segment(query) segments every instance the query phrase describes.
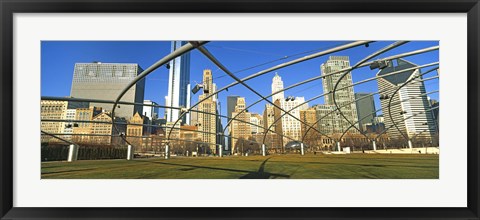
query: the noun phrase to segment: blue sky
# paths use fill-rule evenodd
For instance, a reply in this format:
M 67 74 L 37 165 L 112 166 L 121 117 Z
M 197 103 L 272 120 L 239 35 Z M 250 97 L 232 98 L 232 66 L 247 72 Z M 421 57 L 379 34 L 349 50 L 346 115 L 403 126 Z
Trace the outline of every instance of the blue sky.
M 41 46 L 41 96 L 69 96 L 73 74 L 74 64 L 78 62 L 89 62 L 98 61 L 106 63 L 113 62 L 138 63 L 144 70 L 170 52 L 170 41 L 42 41 Z M 311 51 L 311 53 L 320 51 L 347 43 L 343 41 L 215 41 L 207 44 L 206 48 L 231 71 L 241 78 L 278 64 L 307 55 L 308 53 L 292 57 L 284 58 L 295 54 Z M 327 60 L 328 55 L 275 71 L 282 77 L 285 87 L 298 82 L 320 75 L 320 65 Z M 214 82 L 221 88 L 235 81 L 197 51 L 191 51 L 191 82 L 192 86 L 202 81 L 202 73 L 204 69 L 211 69 L 214 76 Z M 152 100 L 160 104 L 164 104 L 164 98 L 167 93 L 168 81 L 168 69 L 160 67 L 149 75 L 146 80 L 145 99 Z M 366 56 L 394 42 L 391 41 L 380 41 L 371 44 L 367 47 L 362 46 L 335 53 L 330 55 L 349 55 L 351 66 Z M 256 101 L 260 98 L 240 84 L 228 90 L 219 94 L 219 99 L 222 104 L 222 114 L 226 116 L 226 96 L 235 95 L 245 96 L 247 105 Z M 304 96 L 306 100 L 322 93 L 321 81 L 317 80 L 303 85 L 285 92 L 285 96 Z M 380 58 L 396 54 L 438 45 L 438 41 L 413 41 L 392 50 L 376 58 Z M 272 72 L 246 82 L 263 95 L 271 94 L 271 82 L 275 72 Z M 439 60 L 438 50 L 405 58 L 409 61 L 419 65 L 435 62 Z M 353 82 L 374 77 L 377 71 L 366 67 L 352 71 Z M 376 92 L 378 88 L 376 80 L 353 87 L 355 92 Z M 438 90 L 438 79 L 425 82 L 427 92 Z M 266 101 L 251 107 L 250 112 L 262 113 Z M 265 65 L 240 72 L 237 71 L 271 61 L 276 61 Z M 308 104 L 311 105 L 323 103 L 323 97 Z M 439 100 L 439 93 L 431 94 L 431 98 Z M 376 107 L 380 108 L 378 96 L 375 96 Z M 198 93 L 192 99 L 193 104 L 198 101 Z M 437 74 L 433 72 L 424 76 L 424 78 Z M 429 67 L 423 70 L 433 68 Z

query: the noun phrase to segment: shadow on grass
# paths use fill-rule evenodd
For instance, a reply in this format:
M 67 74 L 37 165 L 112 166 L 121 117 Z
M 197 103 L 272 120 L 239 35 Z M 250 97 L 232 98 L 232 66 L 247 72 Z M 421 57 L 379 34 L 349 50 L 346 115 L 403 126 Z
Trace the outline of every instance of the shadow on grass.
M 84 169 L 70 170 L 57 171 L 47 172 L 42 172 L 42 175 L 59 174 L 63 174 L 75 172 L 88 171 L 95 170 L 97 169 L 91 168 L 87 169 Z
M 227 168 L 212 167 L 195 165 L 181 164 L 174 163 L 168 162 L 156 161 L 136 160 L 136 162 L 141 162 L 152 163 L 170 165 L 176 166 L 187 167 L 188 168 L 183 168 L 179 170 L 186 171 L 192 170 L 196 168 L 202 169 L 219 170 L 224 171 L 235 172 L 248 173 L 245 175 L 238 178 L 243 179 L 258 179 L 281 178 L 290 178 L 290 175 L 285 174 L 273 173 L 265 172 L 265 165 L 266 163 L 270 158 L 265 159 L 260 166 L 258 171 L 254 172 L 248 170 L 244 170 Z
M 245 175 L 240 177 L 240 179 L 266 179 L 282 177 L 285 178 L 290 178 L 290 175 L 281 174 L 277 174 L 266 172 L 265 171 L 265 166 L 266 162 L 271 158 L 266 158 L 268 159 L 264 160 L 260 166 L 258 171 L 256 172 L 249 172 L 249 173 Z

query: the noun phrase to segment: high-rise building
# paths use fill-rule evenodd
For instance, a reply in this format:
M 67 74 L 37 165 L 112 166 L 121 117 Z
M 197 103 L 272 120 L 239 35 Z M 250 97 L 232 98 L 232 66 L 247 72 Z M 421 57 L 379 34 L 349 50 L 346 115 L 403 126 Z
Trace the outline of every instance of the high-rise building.
M 378 72 L 376 76 L 384 76 L 384 77 L 377 79 L 379 91 L 386 91 L 381 94 L 391 98 L 381 100 L 382 111 L 385 118 L 385 125 L 388 129 L 387 133 L 391 139 L 403 139 L 405 134 L 409 139 L 413 137 L 431 139 L 434 133 L 435 129 L 432 113 L 429 109 L 430 105 L 427 98 L 424 84 L 420 75 L 420 70 L 418 69 L 401 72 L 400 73 L 386 76 L 385 75 L 394 72 L 418 66 L 401 58 L 390 62 L 387 67 Z M 394 94 L 392 93 L 401 85 L 410 80 L 411 82 L 404 86 Z M 392 99 L 392 104 L 389 112 L 389 100 Z M 391 127 L 395 124 L 399 129 Z
M 235 110 L 235 105 L 236 107 L 237 99 L 240 97 L 238 96 L 227 96 L 227 118 L 228 116 L 227 122 L 232 119 L 232 114 Z M 227 150 L 232 148 L 232 141 L 231 137 L 227 137 Z M 228 133 L 230 136 L 231 132 L 231 126 L 228 126 Z
M 304 97 L 290 97 L 284 100 L 283 92 L 276 95 L 274 101 L 275 105 L 279 106 L 281 109 L 274 107 L 274 111 L 275 119 L 278 119 L 276 127 L 277 131 L 281 130 L 283 135 L 287 136 L 294 139 L 299 140 L 301 137 L 301 125 L 302 123 L 298 120 L 300 116 L 300 110 L 304 110 L 308 108 L 308 104 L 304 103 L 305 101 Z M 279 91 L 283 89 L 283 82 L 280 76 L 275 75 L 272 81 L 272 93 Z M 282 145 L 286 144 L 290 140 L 285 137 L 284 136 Z M 287 110 L 290 114 L 284 114 Z M 280 124 L 281 128 L 278 126 Z M 281 117 L 281 119 L 277 118 Z
M 244 110 L 246 106 L 245 99 L 244 97 L 241 97 L 237 98 L 237 103 L 235 107 L 235 111 L 231 114 L 234 118 L 236 115 L 236 120 L 232 122 L 231 136 L 233 137 L 232 140 L 232 153 L 234 153 L 238 152 L 238 148 L 237 143 L 237 141 L 238 143 L 240 138 L 247 140 L 251 137 L 251 129 L 250 124 L 247 123 L 250 122 L 251 114 L 246 111 L 242 111 Z
M 362 132 L 366 132 L 366 126 L 369 125 L 373 125 L 373 121 L 376 116 L 376 114 L 375 105 L 373 97 L 370 93 L 355 93 L 356 107 L 357 108 L 358 120 L 362 120 L 356 125 Z
M 210 132 L 208 133 L 201 133 L 201 140 L 206 143 L 210 143 L 210 152 L 213 153 L 216 151 L 216 145 L 217 137 L 216 139 L 217 127 L 217 119 L 216 115 L 217 109 L 217 104 L 215 101 L 213 96 L 206 99 L 214 90 L 212 73 L 210 69 L 203 70 L 203 94 L 199 96 L 199 101 L 201 101 L 198 107 L 199 112 L 197 118 L 198 116 L 198 130 L 202 132 Z M 208 112 L 210 114 L 204 114 Z
M 335 114 L 336 120 L 338 120 L 338 130 L 344 131 L 349 128 L 351 124 L 347 121 L 354 123 L 358 120 L 357 109 L 356 107 L 351 73 L 349 72 L 339 83 L 335 92 L 335 99 L 341 111 L 348 120 L 348 121 L 340 115 Z M 322 76 L 350 67 L 349 56 L 330 56 L 328 60 L 321 65 L 321 72 Z M 335 105 L 333 97 L 333 92 L 335 85 L 340 78 L 340 76 L 344 74 L 343 72 L 335 74 L 324 77 L 322 82 L 323 86 L 323 92 L 328 94 L 325 97 L 325 105 Z M 352 128 L 347 132 L 352 133 L 359 133 L 356 129 Z
M 181 107 L 190 108 L 190 54 L 188 52 L 170 61 L 169 65 L 170 67 L 169 72 L 168 91 L 168 95 L 165 97 L 166 101 L 165 105 L 172 107 Z M 165 116 L 168 122 L 175 122 L 179 118 L 180 114 L 180 110 L 176 109 L 166 108 L 165 111 Z M 172 41 L 171 46 L 171 52 L 173 52 L 181 47 L 187 43 L 186 41 Z M 182 122 L 186 124 L 190 123 L 190 117 L 188 113 L 183 117 L 181 118 Z
M 143 70 L 138 64 L 116 63 L 107 63 L 96 62 L 92 63 L 75 63 L 73 80 L 71 90 L 71 96 L 75 98 L 82 98 L 106 100 L 115 101 L 122 90 Z M 143 103 L 144 97 L 145 80 L 143 78 L 127 91 L 127 92 L 120 101 L 128 102 Z M 119 108 L 115 110 L 115 117 L 129 118 L 134 115 L 135 112 L 143 112 L 143 106 L 139 105 L 119 105 Z M 113 104 L 90 102 L 89 105 L 91 107 L 95 106 L 100 107 L 111 112 Z
M 41 100 L 41 119 L 51 119 L 62 120 L 66 119 L 66 114 L 68 102 L 66 101 L 59 101 Z M 55 134 L 63 133 L 66 123 L 62 122 L 47 122 L 41 121 L 41 130 L 48 133 Z M 61 142 L 60 140 L 47 135 L 42 135 L 41 142 Z
M 283 90 L 283 82 L 281 77 L 276 73 L 272 80 L 272 86 L 271 84 L 272 90 L 272 94 L 278 91 Z M 274 102 L 278 99 L 283 100 L 284 98 L 284 93 L 283 91 L 279 93 L 272 96 L 272 101 Z

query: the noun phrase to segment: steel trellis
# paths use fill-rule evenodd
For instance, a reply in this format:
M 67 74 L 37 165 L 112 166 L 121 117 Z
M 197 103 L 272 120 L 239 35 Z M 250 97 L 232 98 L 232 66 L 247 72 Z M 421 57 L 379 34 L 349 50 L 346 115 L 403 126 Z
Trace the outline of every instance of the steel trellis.
M 353 66 L 353 68 L 354 68 L 371 59 L 381 54 L 400 46 L 404 44 L 408 43 L 408 41 L 398 41 L 388 46 L 377 51 L 363 59 Z M 336 98 L 335 94 L 337 90 L 337 88 L 340 82 L 345 76 L 351 72 L 351 71 L 342 74 L 337 81 L 332 92 L 332 96 L 334 103 L 334 104 L 338 111 L 341 116 L 351 125 L 352 125 L 352 123 L 344 114 L 339 108 Z M 357 130 L 368 139 L 368 137 L 364 134 L 355 126 L 352 126 Z
M 419 75 L 414 77 L 412 80 L 427 74 L 438 69 L 440 67 L 436 67 L 429 70 L 424 73 L 420 74 Z M 359 123 L 363 118 L 362 119 L 357 121 L 357 122 L 351 124 L 347 130 L 343 132 L 340 138 L 341 141 L 341 139 L 347 132 L 351 127 L 355 126 L 355 124 Z M 403 84 L 394 88 L 391 89 L 398 89 L 410 83 L 410 80 L 403 83 Z M 436 77 L 432 77 L 428 79 L 429 80 L 438 78 L 438 76 Z M 390 109 L 391 105 L 389 102 L 388 107 L 390 113 Z M 417 82 L 422 82 L 427 81 L 427 80 L 420 80 Z M 389 91 L 390 89 L 386 89 L 383 91 L 381 92 Z M 363 132 L 359 131 L 365 136 L 366 136 Z M 380 91 L 379 91 L 375 93 L 380 93 Z M 397 92 L 395 91 L 393 94 L 394 94 Z M 418 69 L 422 69 L 420 68 L 415 68 Z M 404 70 L 403 72 L 405 72 Z M 385 75 L 387 75 L 386 73 Z
M 273 96 L 274 95 L 279 93 L 290 89 L 316 80 L 325 78 L 325 77 L 340 73 L 351 70 L 355 69 L 351 67 L 349 67 L 331 73 L 311 78 L 298 83 L 296 83 L 288 87 L 273 93 L 261 99 L 260 99 L 246 107 L 245 109 L 241 110 L 239 114 L 235 115 L 233 118 L 233 120 L 241 113 L 247 110 L 251 107 L 268 98 Z M 385 58 L 381 60 L 390 60 L 414 55 L 428 52 L 440 49 L 438 48 L 440 47 L 436 46 L 434 47 L 431 47 L 413 51 L 396 55 Z M 361 64 L 356 68 L 364 67 L 369 65 L 373 63 L 373 61 L 369 62 L 366 62 Z M 231 124 L 232 120 L 228 120 L 224 130 Z M 310 130 L 310 127 L 307 129 Z
M 127 92 L 131 87 L 144 78 L 156 69 L 161 66 L 169 62 L 173 59 L 186 53 L 194 49 L 194 46 L 189 43 L 185 45 L 174 51 L 158 61 L 138 75 L 137 76 L 137 77 L 124 88 L 118 96 L 113 106 L 112 113 L 112 124 L 116 131 L 117 132 L 119 131 L 118 130 L 115 124 L 115 118 L 114 116 L 115 110 L 120 100 Z M 208 43 L 207 41 L 199 41 L 198 44 L 201 45 Z M 126 139 L 122 137 L 126 142 L 130 144 Z
M 378 94 L 382 92 L 388 91 L 396 88 L 391 88 L 389 89 L 381 90 L 377 92 L 369 94 L 369 95 L 361 97 L 350 102 L 346 103 L 345 103 L 341 106 L 339 106 L 339 108 L 343 108 L 343 107 L 351 104 L 363 99 L 374 96 L 376 94 Z M 332 111 L 319 118 L 314 124 L 314 125 L 321 121 L 324 118 L 335 112 L 336 111 Z M 358 119 L 358 121 L 352 124 L 356 124 L 366 118 L 370 116 L 368 115 L 360 119 Z M 346 129 L 346 131 L 342 133 L 341 138 L 340 136 L 340 140 L 352 126 L 351 124 L 350 127 Z M 430 77 L 432 78 L 427 78 L 422 80 L 422 81 L 426 81 L 438 78 L 439 77 Z M 305 138 L 309 130 L 308 129 L 302 137 L 302 143 Z M 373 112 L 371 113 L 374 113 L 379 112 L 381 109 L 381 108 L 377 110 Z
M 393 106 L 394 106 L 402 103 L 406 101 L 414 99 L 438 92 L 438 90 L 434 91 L 433 91 L 426 93 L 425 93 L 412 97 L 411 97 L 407 99 L 401 100 L 390 105 Z M 366 116 L 362 118 L 357 120 L 356 122 L 349 126 L 353 126 L 358 123 L 364 119 L 368 117 L 369 116 Z M 373 112 L 372 113 L 380 112 L 379 111 L 383 109 L 381 108 L 377 110 Z M 341 140 L 345 134 L 346 133 L 343 133 L 340 139 Z M 373 139 L 373 141 L 377 140 L 378 136 L 377 137 Z M 370 138 L 366 138 L 369 139 L 370 141 Z
M 420 66 L 409 68 L 393 72 L 379 76 L 373 77 L 369 79 L 364 80 L 354 83 L 354 84 L 343 87 L 341 89 L 347 88 L 360 84 L 377 79 L 393 75 L 401 73 L 415 69 L 418 69 L 435 65 L 438 65 L 438 62 L 434 62 L 434 63 L 427 64 Z M 312 126 L 316 125 L 322 119 L 326 117 L 319 118 L 321 119 L 316 120 L 316 122 L 312 124 Z M 310 132 L 310 128 L 307 128 L 307 131 L 304 133 L 308 133 L 309 130 Z M 334 110 L 331 113 L 335 112 L 338 108 Z M 323 96 L 327 94 L 325 93 L 321 95 Z M 330 113 L 326 115 L 326 116 L 330 114 Z M 318 98 L 320 98 L 319 96 Z
M 196 48 L 199 50 L 221 69 L 230 76 L 238 82 L 254 93 L 258 96 L 264 99 L 266 98 L 262 96 L 262 95 L 255 90 L 249 86 L 243 81 L 237 77 L 232 73 L 222 64 L 206 49 L 200 45 Z M 305 124 L 305 125 L 309 126 L 309 125 L 296 117 L 288 112 L 287 112 L 289 116 L 290 116 L 300 122 Z M 266 101 L 285 112 L 285 110 L 278 106 L 274 103 L 267 99 Z M 170 130 L 169 135 L 170 137 L 171 132 Z
M 412 115 L 403 119 L 399 122 L 393 123 L 396 124 L 397 124 L 411 118 L 423 113 L 431 111 L 439 108 L 439 106 L 435 107 L 432 107 L 424 111 L 418 112 L 416 114 L 412 114 Z M 395 126 L 393 125 L 392 125 L 387 128 L 375 138 L 375 140 L 391 128 Z
M 316 53 L 297 59 L 283 63 L 267 69 L 263 70 L 251 75 L 241 79 L 241 81 L 246 81 L 276 70 L 296 64 L 328 54 L 359 46 L 369 43 L 374 41 L 356 41 L 358 42 L 349 43 L 342 46 L 337 47 L 327 50 Z M 240 83 L 236 81 L 210 94 L 189 108 L 187 112 L 197 106 L 202 102 L 215 95 L 235 85 Z M 180 118 L 187 113 L 183 113 L 178 117 Z M 177 119 L 174 124 L 175 125 L 180 121 Z
M 390 119 L 393 124 L 400 134 L 408 141 L 411 140 L 406 136 L 408 135 L 403 134 L 403 133 L 393 120 L 393 117 L 391 113 L 391 107 L 390 103 L 391 103 L 396 93 L 402 88 L 408 84 L 410 83 L 408 82 L 414 82 L 416 78 L 421 77 L 421 75 L 414 77 L 403 84 L 394 91 L 391 96 L 389 100 L 388 110 L 389 116 Z
M 406 99 L 404 100 L 400 100 L 400 102 L 394 104 L 402 103 L 402 102 L 426 95 L 427 95 L 438 92 L 438 90 L 427 93 L 421 94 L 418 96 L 411 98 Z M 354 123 L 351 125 L 350 126 L 347 130 L 364 119 L 368 117 L 368 115 L 364 117 L 360 119 L 359 119 Z M 432 77 L 418 81 L 418 82 L 422 82 L 430 80 L 440 78 L 437 76 L 433 77 Z M 343 132 L 340 138 L 340 139 L 346 134 L 346 130 L 345 132 Z M 390 102 L 388 105 L 388 109 L 389 108 L 394 105 L 391 104 Z M 375 113 L 381 110 L 383 108 L 379 108 L 381 109 L 375 111 Z M 381 92 L 384 92 L 389 90 L 391 89 L 387 89 L 385 90 Z M 364 96 L 366 97 L 362 97 L 361 99 L 362 99 L 370 96 Z M 373 94 L 371 95 L 380 93 L 380 91 Z M 429 72 L 427 72 L 423 74 L 427 74 Z M 435 70 L 437 69 L 433 69 L 431 71 Z M 394 89 L 396 88 L 391 88 Z M 398 85 L 397 87 L 399 87 Z M 359 100 L 358 98 L 357 100 Z

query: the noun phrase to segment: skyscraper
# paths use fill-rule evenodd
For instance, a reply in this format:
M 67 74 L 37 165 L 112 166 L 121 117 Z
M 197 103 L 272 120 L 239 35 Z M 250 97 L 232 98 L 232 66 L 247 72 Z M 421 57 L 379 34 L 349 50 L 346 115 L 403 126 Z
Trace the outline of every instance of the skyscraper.
M 211 153 L 215 153 L 216 147 L 217 119 L 216 115 L 217 110 L 216 103 L 213 96 L 206 99 L 205 98 L 214 92 L 214 88 L 212 74 L 211 70 L 207 69 L 203 71 L 203 94 L 198 97 L 201 102 L 198 106 L 199 113 L 198 114 L 198 131 L 208 132 L 210 133 L 201 133 L 201 138 L 203 142 L 209 143 Z M 209 113 L 211 114 L 204 114 Z
M 356 107 L 357 108 L 358 120 L 361 120 L 357 125 L 362 132 L 366 132 L 366 126 L 369 125 L 373 125 L 373 121 L 376 116 L 375 107 L 373 96 L 369 93 L 355 93 Z
M 232 117 L 232 114 L 235 110 L 235 105 L 236 107 L 237 99 L 240 97 L 238 96 L 227 96 L 227 117 L 228 115 L 227 124 L 229 119 L 230 121 Z M 227 138 L 228 144 L 228 150 L 232 148 L 232 141 L 231 137 L 229 137 Z M 228 130 L 229 136 L 231 133 L 231 125 L 230 127 L 229 125 Z
M 340 82 L 337 87 L 335 94 L 336 101 L 342 112 L 348 120 L 348 121 L 340 115 L 336 118 L 339 126 L 337 130 L 343 131 L 347 129 L 350 125 L 349 120 L 352 124 L 356 122 L 358 118 L 356 106 L 355 101 L 352 78 L 351 73 L 348 73 Z M 349 56 L 330 56 L 328 60 L 321 65 L 321 73 L 323 76 L 337 71 L 343 69 L 350 67 Z M 334 87 L 337 82 L 340 78 L 343 73 L 339 73 L 324 77 L 322 82 L 323 86 L 323 93 L 330 93 L 325 96 L 325 104 L 330 105 L 334 105 L 333 94 Z M 350 129 L 349 132 L 352 133 L 358 133 L 357 129 Z M 337 116 L 336 112 L 334 116 Z
M 304 110 L 308 108 L 308 104 L 303 102 L 305 102 L 304 97 L 290 97 L 284 100 L 284 94 L 282 92 L 273 96 L 274 103 L 282 109 L 279 109 L 274 106 L 274 111 L 275 119 L 278 120 L 277 124 L 274 126 L 278 127 L 274 130 L 279 132 L 281 130 L 283 135 L 290 137 L 297 140 L 301 139 L 301 122 L 296 119 L 300 118 L 300 110 Z M 277 73 L 273 78 L 272 83 L 272 93 L 279 91 L 283 89 L 283 82 L 280 76 L 279 77 Z M 287 144 L 288 140 L 285 136 L 283 139 L 283 144 Z M 289 111 L 290 114 L 285 114 L 285 111 Z M 292 114 L 295 118 L 291 116 Z M 300 106 L 298 105 L 303 104 Z
M 74 73 L 71 90 L 71 96 L 75 98 L 83 98 L 115 101 L 120 93 L 143 69 L 137 64 L 115 63 L 107 63 L 96 62 L 92 63 L 75 63 Z M 143 103 L 144 97 L 145 80 L 143 79 L 128 90 L 120 101 L 129 102 Z M 143 113 L 143 106 L 139 105 L 122 105 L 120 104 L 118 109 L 115 110 L 115 117 L 130 118 L 136 112 Z M 108 111 L 112 111 L 113 104 L 89 102 L 89 107 L 100 107 Z
M 165 97 L 166 101 L 165 105 L 172 107 L 183 107 L 190 108 L 190 53 L 186 53 L 170 61 L 169 65 L 170 67 L 169 72 L 168 91 L 168 95 Z M 167 108 L 165 110 L 165 115 L 167 122 L 175 122 L 179 118 L 180 114 L 180 110 Z M 171 53 L 178 49 L 182 46 L 188 42 L 182 41 L 172 41 L 171 46 Z M 182 123 L 189 124 L 190 122 L 189 114 L 188 113 L 181 119 Z
M 435 125 L 431 111 L 428 111 L 430 105 L 426 95 L 421 95 L 426 93 L 425 87 L 421 77 L 419 68 L 384 77 L 378 79 L 378 86 L 380 91 L 386 91 L 381 94 L 391 97 L 392 104 L 389 112 L 388 107 L 390 98 L 381 100 L 382 111 L 384 115 L 385 125 L 388 130 L 387 132 L 390 138 L 395 139 L 403 139 L 405 134 L 409 139 L 413 137 L 431 139 L 435 130 Z M 397 71 L 403 70 L 408 68 L 417 67 L 417 65 L 402 59 L 398 59 L 390 62 L 388 66 L 377 73 L 377 76 L 382 76 Z M 397 87 L 412 79 L 415 79 L 401 88 L 397 93 L 393 94 Z M 395 122 L 401 133 L 393 126 Z
M 272 90 L 272 94 L 278 91 L 283 90 L 283 82 L 281 77 L 276 73 L 272 80 L 272 86 L 271 84 Z M 283 91 L 279 93 L 272 96 L 272 102 L 274 102 L 278 99 L 283 100 L 284 98 L 284 93 Z
M 242 111 L 244 110 L 246 106 L 245 99 L 244 97 L 240 97 L 237 99 L 237 103 L 235 107 L 235 111 L 233 112 L 232 116 L 234 116 L 238 115 L 236 120 L 232 122 L 231 136 L 235 138 L 232 138 L 232 153 L 237 152 L 238 152 L 238 147 L 236 143 L 238 142 L 239 138 L 244 138 L 242 139 L 248 140 L 249 137 L 251 137 L 251 128 L 249 124 L 244 122 L 250 122 L 251 114 L 246 111 Z

